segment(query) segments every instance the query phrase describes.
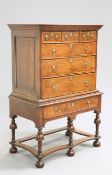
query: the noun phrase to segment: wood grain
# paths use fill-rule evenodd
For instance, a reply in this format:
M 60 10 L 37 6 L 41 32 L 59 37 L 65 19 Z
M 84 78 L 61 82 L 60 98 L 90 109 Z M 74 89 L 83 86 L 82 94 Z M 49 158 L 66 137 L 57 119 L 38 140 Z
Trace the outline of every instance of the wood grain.
M 78 57 L 62 59 L 60 58 L 61 59 L 46 60 L 42 60 L 41 65 L 41 76 L 42 78 L 49 77 L 62 76 L 75 73 L 78 74 L 94 72 L 96 71 L 96 60 L 95 56 L 80 57 L 76 56 Z

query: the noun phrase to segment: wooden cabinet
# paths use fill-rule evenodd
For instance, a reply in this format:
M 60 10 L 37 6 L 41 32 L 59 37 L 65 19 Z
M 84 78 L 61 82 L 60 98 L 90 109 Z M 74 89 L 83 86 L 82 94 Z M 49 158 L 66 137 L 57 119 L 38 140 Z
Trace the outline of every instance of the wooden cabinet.
M 98 30 L 102 27 L 99 25 L 18 25 L 9 25 L 12 35 L 12 92 L 9 97 L 10 109 L 10 117 L 12 118 L 12 122 L 10 126 L 12 130 L 12 139 L 10 152 L 17 152 L 16 146 L 25 148 L 38 158 L 37 167 L 43 167 L 43 163 L 41 159 L 45 156 L 49 154 L 58 150 L 68 148 L 67 156 L 71 156 L 74 154 L 73 149 L 74 144 L 73 143 L 72 135 L 74 131 L 73 126 L 72 120 L 76 118 L 76 115 L 80 113 L 94 110 L 96 114 L 95 125 L 96 123 L 96 131 L 95 135 L 89 135 L 88 140 L 93 139 L 95 139 L 94 146 L 99 146 L 99 132 L 98 130 L 100 121 L 99 116 L 101 109 L 101 94 L 96 88 L 96 76 L 97 54 L 97 50 Z M 53 133 L 56 131 L 52 131 L 45 134 L 42 131 L 42 129 L 46 123 L 52 120 L 61 118 L 64 117 L 68 117 L 68 124 L 66 128 L 69 139 L 69 144 L 65 146 L 60 147 L 51 149 L 44 153 L 42 153 L 42 140 L 44 139 L 44 135 L 47 135 L 49 133 Z M 16 130 L 15 118 L 17 115 L 30 120 L 34 122 L 36 127 L 38 128 L 38 134 L 33 138 L 37 138 L 38 144 L 38 151 L 33 150 L 33 148 L 22 145 L 21 141 L 15 140 L 15 128 Z M 30 140 L 33 137 L 26 139 L 22 139 L 22 141 Z M 87 139 L 82 141 L 82 142 L 87 140 Z

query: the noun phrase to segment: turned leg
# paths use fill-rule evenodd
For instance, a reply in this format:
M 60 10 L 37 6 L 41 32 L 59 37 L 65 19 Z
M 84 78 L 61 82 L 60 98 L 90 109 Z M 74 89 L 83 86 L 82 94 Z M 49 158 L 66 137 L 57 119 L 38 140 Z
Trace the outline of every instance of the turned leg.
M 67 152 L 67 156 L 71 156 L 70 157 L 74 156 L 75 153 L 73 149 L 73 133 L 74 129 L 73 124 L 73 120 L 72 119 L 68 117 L 68 123 L 67 130 L 69 133 L 69 146 L 70 146 L 68 151 Z
M 39 128 L 38 131 L 37 138 L 36 138 L 38 142 L 38 161 L 36 163 L 36 167 L 39 168 L 43 168 L 44 166 L 44 162 L 42 160 L 42 141 L 44 140 L 44 136 L 42 132 L 42 128 Z
M 15 122 L 15 118 L 18 116 L 14 115 L 12 116 L 11 117 L 11 122 L 10 127 L 12 135 L 11 142 L 10 141 L 11 146 L 10 151 L 9 149 L 10 153 L 16 153 L 17 151 L 17 149 L 14 144 L 15 142 L 15 129 L 17 129 L 17 126 Z
M 69 125 L 69 118 L 67 118 L 67 131 L 65 133 L 66 136 L 70 136 L 68 135 L 70 134 L 68 129 Z
M 100 147 L 99 136 L 99 124 L 101 123 L 100 116 L 99 117 L 100 112 L 95 111 L 96 115 L 96 117 L 94 121 L 94 122 L 96 126 L 95 136 L 97 137 L 93 143 L 93 146 L 96 147 Z

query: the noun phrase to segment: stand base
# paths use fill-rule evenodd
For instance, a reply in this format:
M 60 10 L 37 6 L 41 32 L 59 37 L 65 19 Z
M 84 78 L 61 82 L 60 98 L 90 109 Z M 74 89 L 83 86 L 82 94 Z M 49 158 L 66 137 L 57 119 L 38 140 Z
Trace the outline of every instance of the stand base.
M 33 136 L 30 136 L 16 140 L 13 147 L 10 148 L 10 153 L 16 153 L 17 151 L 17 150 L 16 146 L 24 149 L 32 153 L 36 158 L 40 159 L 38 155 L 37 154 L 37 150 L 30 146 L 23 143 L 22 142 L 28 141 L 34 139 L 36 139 L 36 135 L 31 135 Z M 94 143 L 92 144 L 96 147 L 99 147 L 100 145 L 100 143 L 95 139 L 99 139 L 101 137 L 96 137 L 95 135 L 85 132 L 78 130 L 75 127 L 74 133 L 77 134 L 84 136 L 86 136 L 82 138 L 74 141 L 72 147 L 74 147 L 84 142 L 91 140 L 95 140 Z M 74 151 L 69 144 L 65 144 L 67 145 L 61 145 L 51 148 L 47 150 L 42 153 L 41 159 L 52 153 L 65 149 L 70 149 L 67 152 L 67 156 L 71 157 L 74 156 L 75 152 Z M 67 130 L 67 127 L 62 127 L 64 128 L 60 128 L 53 130 L 45 132 L 42 134 L 45 136 L 58 132 L 62 131 Z M 39 160 L 36 163 L 36 167 L 39 168 L 43 168 L 44 166 L 44 162 Z

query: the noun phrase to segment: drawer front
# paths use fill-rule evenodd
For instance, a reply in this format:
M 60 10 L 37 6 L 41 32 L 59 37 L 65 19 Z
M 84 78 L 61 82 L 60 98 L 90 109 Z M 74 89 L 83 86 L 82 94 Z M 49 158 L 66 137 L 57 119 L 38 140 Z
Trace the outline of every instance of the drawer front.
M 69 53 L 69 45 L 67 44 L 42 44 L 41 53 L 42 60 L 43 59 L 47 59 L 58 58 L 56 57 L 60 58 L 64 57 L 68 57 Z
M 76 112 L 76 113 L 81 111 L 85 111 L 87 110 L 96 108 L 99 104 L 99 98 L 98 96 L 96 97 L 90 97 L 79 100 L 72 101 L 64 103 L 51 105 L 46 107 L 45 106 L 43 111 L 44 115 L 44 119 L 48 120 L 59 116 L 60 115 L 66 115 L 71 113 Z
M 80 41 L 83 42 L 87 42 L 96 41 L 97 35 L 96 31 L 85 31 L 87 32 L 83 31 L 81 32 L 80 33 Z
M 42 32 L 41 37 L 41 42 L 44 43 L 57 42 L 61 42 L 61 32 Z
M 96 58 L 95 56 L 90 56 L 86 57 L 82 57 L 70 58 L 63 59 L 59 58 L 61 59 L 47 60 L 42 60 L 41 65 L 41 73 L 42 77 L 43 77 L 60 76 L 68 74 L 76 73 L 81 74 L 79 73 L 84 73 L 95 72 Z
M 91 42 L 93 43 L 72 43 L 70 46 L 70 56 L 83 55 L 96 55 L 96 42 Z
M 41 96 L 43 99 L 48 98 L 50 98 L 63 95 L 68 95 L 73 93 L 86 92 L 94 90 L 96 86 L 96 82 L 95 81 L 96 75 L 93 73 L 89 73 L 91 74 L 87 74 L 75 75 L 63 77 L 55 78 L 49 79 L 51 78 L 46 79 L 42 79 L 41 82 Z
M 99 97 L 92 97 L 88 98 L 77 101 L 77 111 L 87 110 L 98 106 L 99 102 Z
M 62 42 L 79 42 L 79 32 L 62 32 Z

